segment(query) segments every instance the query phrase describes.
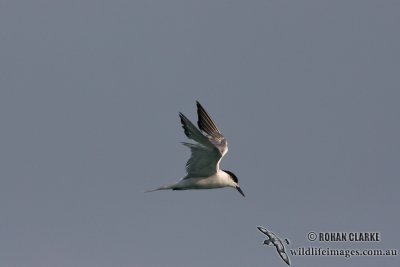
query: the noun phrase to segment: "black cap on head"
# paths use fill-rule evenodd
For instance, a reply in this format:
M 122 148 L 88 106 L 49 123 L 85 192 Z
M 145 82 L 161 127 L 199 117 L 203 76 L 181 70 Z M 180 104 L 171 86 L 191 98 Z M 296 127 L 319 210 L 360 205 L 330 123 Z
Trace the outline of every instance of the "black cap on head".
M 223 170 L 224 172 L 228 173 L 232 180 L 237 184 L 238 184 L 238 179 L 235 174 L 229 171 L 225 170 Z M 236 188 L 243 197 L 245 197 L 245 195 L 239 186 L 236 186 Z
M 225 172 L 229 174 L 232 180 L 236 183 L 238 183 L 238 179 L 235 174 L 230 171 L 226 170 L 222 170 Z

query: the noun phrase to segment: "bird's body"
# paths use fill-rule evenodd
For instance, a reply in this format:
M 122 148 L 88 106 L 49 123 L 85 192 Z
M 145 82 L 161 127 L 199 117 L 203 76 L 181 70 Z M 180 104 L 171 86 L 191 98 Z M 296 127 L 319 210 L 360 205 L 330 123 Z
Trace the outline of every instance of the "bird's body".
M 195 177 L 185 178 L 174 184 L 168 185 L 163 188 L 160 188 L 152 190 L 151 191 L 171 189 L 173 190 L 177 190 L 200 189 L 208 189 L 221 188 L 226 187 L 227 184 L 231 183 L 231 179 L 228 173 L 219 169 L 215 174 L 207 177 Z
M 199 130 L 194 126 L 192 122 L 181 113 L 179 114 L 184 132 L 187 137 L 197 142 L 196 144 L 183 142 L 184 145 L 191 149 L 191 156 L 186 164 L 187 175 L 182 179 L 176 183 L 164 186 L 148 191 L 166 190 L 170 189 L 175 190 L 202 189 L 210 189 L 226 187 L 231 187 L 236 188 L 244 197 L 244 194 L 240 188 L 237 177 L 230 171 L 220 169 L 219 164 L 222 158 L 228 152 L 228 145 L 226 140 L 210 117 L 198 101 L 197 104 L 198 122 Z

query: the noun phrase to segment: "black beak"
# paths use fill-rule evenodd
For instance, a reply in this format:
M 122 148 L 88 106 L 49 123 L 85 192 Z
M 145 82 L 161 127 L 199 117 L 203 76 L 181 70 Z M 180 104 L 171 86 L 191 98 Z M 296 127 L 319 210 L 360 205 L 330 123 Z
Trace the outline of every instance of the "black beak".
M 245 195 L 239 186 L 236 186 L 236 188 L 243 197 L 245 197 Z

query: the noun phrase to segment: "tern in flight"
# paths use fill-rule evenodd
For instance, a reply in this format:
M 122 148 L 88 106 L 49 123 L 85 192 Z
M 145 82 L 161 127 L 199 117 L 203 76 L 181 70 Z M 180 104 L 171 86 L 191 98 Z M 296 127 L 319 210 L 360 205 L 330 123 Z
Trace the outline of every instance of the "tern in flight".
M 290 265 L 290 261 L 288 256 L 285 250 L 285 248 L 282 241 L 272 232 L 263 227 L 259 226 L 258 225 L 258 230 L 262 232 L 264 234 L 268 236 L 268 239 L 265 240 L 263 244 L 269 245 L 271 246 L 275 246 L 276 249 L 281 258 L 289 265 Z M 289 244 L 289 242 L 286 238 L 285 240 L 286 244 Z
M 226 140 L 211 118 L 198 101 L 197 103 L 198 125 L 199 129 L 183 114 L 179 113 L 182 126 L 185 134 L 188 138 L 193 140 L 198 143 L 191 143 L 183 142 L 181 143 L 191 149 L 191 155 L 186 164 L 187 175 L 175 184 L 167 185 L 152 190 L 146 191 L 149 192 L 160 190 L 169 190 L 208 189 L 228 187 L 232 187 L 237 189 L 241 195 L 245 196 L 239 185 L 238 179 L 232 172 L 225 170 L 220 170 L 219 165 L 221 160 L 228 151 L 228 145 Z

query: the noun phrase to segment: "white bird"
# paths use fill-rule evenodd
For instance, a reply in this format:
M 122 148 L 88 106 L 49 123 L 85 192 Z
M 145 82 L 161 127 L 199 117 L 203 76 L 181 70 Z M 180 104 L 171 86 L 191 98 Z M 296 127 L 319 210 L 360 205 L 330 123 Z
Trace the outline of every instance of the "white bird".
M 191 155 L 186 164 L 186 169 L 187 175 L 175 184 L 167 185 L 152 190 L 146 191 L 149 192 L 160 190 L 167 190 L 208 189 L 228 187 L 232 187 L 237 189 L 239 193 L 245 196 L 239 185 L 238 178 L 230 171 L 219 169 L 219 163 L 228 150 L 228 146 L 227 141 L 221 133 L 211 118 L 199 102 L 197 102 L 198 126 L 198 130 L 189 119 L 181 113 L 179 114 L 184 132 L 187 137 L 197 142 L 196 144 L 183 142 L 181 143 L 191 149 Z

